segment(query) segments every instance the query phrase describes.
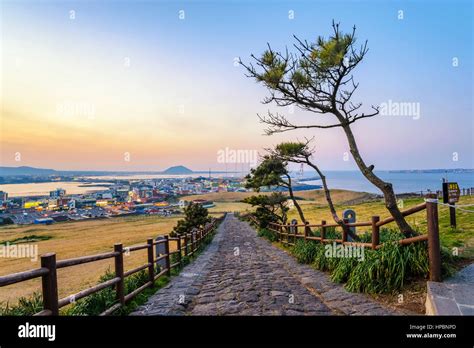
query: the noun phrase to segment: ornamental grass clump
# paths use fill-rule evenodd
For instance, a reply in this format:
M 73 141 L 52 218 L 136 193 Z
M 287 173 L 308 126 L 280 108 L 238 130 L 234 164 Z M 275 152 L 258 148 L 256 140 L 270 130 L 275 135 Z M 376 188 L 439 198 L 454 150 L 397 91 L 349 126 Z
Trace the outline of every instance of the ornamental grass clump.
M 426 243 L 416 243 L 405 246 L 400 245 L 397 241 L 393 241 L 384 243 L 381 248 L 377 250 L 366 250 L 364 261 L 357 263 L 351 272 L 347 280 L 346 289 L 354 292 L 377 293 L 385 293 L 397 291 L 401 289 L 408 279 L 419 276 L 426 276 L 429 269 L 429 264 Z
M 346 289 L 353 292 L 376 293 L 392 293 L 401 290 L 406 283 L 414 279 L 427 278 L 429 271 L 429 262 L 427 241 L 419 242 L 401 246 L 399 242 L 405 236 L 396 229 L 382 228 L 380 232 L 380 247 L 375 250 L 364 248 L 359 255 L 350 255 L 346 254 L 340 255 L 334 253 L 335 245 L 331 244 L 324 244 L 318 241 L 298 239 L 290 251 L 300 263 L 310 264 L 315 268 L 322 271 L 329 272 L 332 281 L 345 284 Z M 455 257 L 447 248 L 441 247 L 442 265 L 442 274 L 444 278 L 453 274 L 455 270 Z M 333 228 L 326 228 L 326 239 L 340 239 L 340 233 Z M 359 234 L 359 242 L 370 243 L 372 237 L 371 233 Z M 320 229 L 314 229 L 310 235 L 320 236 Z M 342 248 L 341 243 L 336 246 Z M 355 247 L 345 245 L 346 248 Z M 260 232 L 264 234 L 268 232 Z
M 313 263 L 317 255 L 318 255 L 319 249 L 323 249 L 320 245 L 311 241 L 307 241 L 299 239 L 291 249 L 291 253 L 295 256 L 300 263 L 309 264 Z

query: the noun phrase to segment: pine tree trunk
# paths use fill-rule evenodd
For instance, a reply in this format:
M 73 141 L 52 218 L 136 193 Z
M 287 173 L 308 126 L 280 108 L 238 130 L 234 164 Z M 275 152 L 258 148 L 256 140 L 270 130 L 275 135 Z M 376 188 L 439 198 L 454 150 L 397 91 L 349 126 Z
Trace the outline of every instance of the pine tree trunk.
M 400 230 L 406 237 L 410 237 L 416 234 L 411 227 L 406 221 L 404 217 L 398 208 L 396 198 L 393 189 L 392 184 L 384 181 L 374 174 L 372 170 L 367 167 L 360 154 L 352 131 L 349 125 L 343 124 L 342 128 L 343 128 L 347 138 L 352 156 L 363 175 L 375 186 L 383 193 L 386 207 L 394 219 Z
M 318 166 L 314 165 L 309 159 L 310 158 L 306 158 L 306 163 L 314 169 L 318 174 L 320 176 L 325 194 L 326 200 L 330 209 L 332 215 L 335 222 L 340 225 L 344 228 L 346 228 L 342 226 L 343 224 L 343 220 L 341 220 L 338 216 L 331 197 L 330 191 L 327 185 L 326 178 L 320 170 Z M 353 240 L 359 240 L 359 237 L 355 234 L 349 229 L 347 229 L 347 233 L 350 235 Z
M 292 187 L 291 179 L 289 175 L 287 175 L 288 181 L 288 189 L 290 197 L 292 200 L 297 210 L 301 220 L 304 225 L 306 222 L 304 215 L 304 214 L 301 207 L 294 196 L 293 190 Z

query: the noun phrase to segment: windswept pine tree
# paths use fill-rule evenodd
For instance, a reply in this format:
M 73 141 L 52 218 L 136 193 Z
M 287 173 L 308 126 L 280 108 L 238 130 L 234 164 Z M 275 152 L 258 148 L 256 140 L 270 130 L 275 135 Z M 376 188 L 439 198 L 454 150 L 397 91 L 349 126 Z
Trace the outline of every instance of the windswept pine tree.
M 279 144 L 273 149 L 267 149 L 271 156 L 285 163 L 291 162 L 293 163 L 306 164 L 315 170 L 318 174 L 322 182 L 326 200 L 330 209 L 334 221 L 342 226 L 343 225 L 343 221 L 337 214 L 325 176 L 319 167 L 311 159 L 313 151 L 309 146 L 311 140 L 307 140 L 304 142 L 284 142 Z M 347 229 L 348 234 L 355 240 L 358 240 L 357 234 L 352 233 L 351 229 Z M 304 213 L 302 211 L 300 216 Z M 298 204 L 298 208 L 301 209 L 299 206 Z
M 340 32 L 339 25 L 333 22 L 332 28 L 334 33 L 328 38 L 318 37 L 314 43 L 294 37 L 296 41 L 294 45 L 296 51 L 292 53 L 287 49 L 283 52 L 275 51 L 269 44 L 267 50 L 259 57 L 252 55 L 254 61 L 248 64 L 240 62 L 247 69 L 247 76 L 266 86 L 270 94 L 262 101 L 267 104 L 274 103 L 278 106 L 283 107 L 290 105 L 294 105 L 315 115 L 315 122 L 308 124 L 299 124 L 291 122 L 287 117 L 277 113 L 268 112 L 267 116 L 259 116 L 261 122 L 267 125 L 265 132 L 269 135 L 299 129 L 319 129 L 342 128 L 347 139 L 350 151 L 358 167 L 364 176 L 383 193 L 386 207 L 403 233 L 407 236 L 414 234 L 413 230 L 407 222 L 398 207 L 392 184 L 383 180 L 374 173 L 374 165 L 367 165 L 358 148 L 356 140 L 351 127 L 356 121 L 373 117 L 379 114 L 379 106 L 372 106 L 370 111 L 362 111 L 362 102 L 353 102 L 353 96 L 359 85 L 355 81 L 352 73 L 363 60 L 368 51 L 367 40 L 360 47 L 356 46 L 355 26 L 351 33 Z M 332 116 L 334 122 L 330 123 L 325 122 L 325 115 Z
M 297 210 L 302 222 L 306 223 L 302 208 L 300 206 L 294 195 L 291 176 L 287 167 L 288 163 L 282 158 L 275 156 L 266 155 L 256 169 L 251 169 L 251 173 L 246 176 L 246 188 L 252 189 L 255 191 L 259 192 L 262 187 L 273 187 L 271 186 L 282 187 L 287 189 L 290 197 Z
M 283 224 L 287 223 L 287 213 L 289 209 L 287 205 L 287 200 L 286 196 L 279 192 L 274 192 L 269 195 L 255 195 L 245 198 L 242 202 L 249 204 L 253 207 L 256 207 L 255 215 L 260 224 L 260 228 L 266 228 L 270 222 L 277 222 Z

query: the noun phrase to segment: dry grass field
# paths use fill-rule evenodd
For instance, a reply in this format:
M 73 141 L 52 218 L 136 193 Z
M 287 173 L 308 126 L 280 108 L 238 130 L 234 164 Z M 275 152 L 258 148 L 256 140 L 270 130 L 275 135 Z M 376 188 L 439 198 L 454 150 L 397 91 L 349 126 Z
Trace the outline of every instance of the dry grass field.
M 240 202 L 245 198 L 257 194 L 254 192 L 218 192 L 216 193 L 210 193 L 183 197 L 182 199 L 186 200 L 203 199 L 212 201 L 216 203 L 233 202 Z M 370 194 L 362 192 L 356 192 L 337 189 L 339 190 L 332 190 L 332 196 L 334 201 L 339 203 L 357 200 L 362 200 L 371 197 Z M 326 202 L 324 192 L 320 190 L 308 190 L 306 191 L 299 191 L 295 192 L 295 196 L 299 198 L 304 203 L 308 203 L 326 205 Z M 271 194 L 268 192 L 261 192 L 260 194 L 266 195 Z
M 130 217 L 74 222 L 59 223 L 48 226 L 31 225 L 27 226 L 17 226 L 11 225 L 0 228 L 0 241 L 8 241 L 30 235 L 42 237 L 52 237 L 48 240 L 41 240 L 37 242 L 39 255 L 49 252 L 56 252 L 58 260 L 112 251 L 114 243 L 122 243 L 127 246 L 146 243 L 146 239 L 169 233 L 180 217 L 165 218 L 156 216 L 130 216 Z M 107 268 L 113 266 L 113 259 L 110 259 L 71 267 L 59 270 L 58 275 L 59 288 L 61 297 L 74 293 L 96 283 L 101 275 L 103 275 Z M 0 288 L 0 301 L 9 301 L 14 302 L 20 296 L 27 296 L 41 289 L 41 280 L 37 278 L 29 281 Z M 35 262 L 25 258 L 0 258 L 0 275 L 3 275 L 39 267 L 39 259 Z M 141 250 L 124 257 L 126 270 L 146 263 L 146 250 Z
M 235 212 L 240 212 L 242 213 L 251 211 L 252 207 L 246 203 L 242 203 L 242 200 L 247 197 L 254 195 L 254 192 L 218 192 L 199 195 L 195 195 L 183 197 L 182 199 L 190 201 L 196 199 L 203 199 L 213 201 L 216 206 L 209 209 L 210 213 Z M 301 205 L 326 206 L 326 201 L 323 192 L 318 190 L 309 190 L 307 191 L 299 191 L 295 194 L 299 200 Z M 346 191 L 344 190 L 334 190 L 333 195 L 334 202 L 342 203 L 365 200 L 369 199 L 372 196 L 366 193 Z M 267 195 L 271 193 L 263 192 L 259 194 Z

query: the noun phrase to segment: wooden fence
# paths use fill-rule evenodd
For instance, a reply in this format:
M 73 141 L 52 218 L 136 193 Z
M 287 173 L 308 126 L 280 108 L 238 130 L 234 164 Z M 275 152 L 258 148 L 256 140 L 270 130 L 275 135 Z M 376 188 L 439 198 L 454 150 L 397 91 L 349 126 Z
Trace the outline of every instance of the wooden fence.
M 0 287 L 22 282 L 32 279 L 41 277 L 42 283 L 43 310 L 34 316 L 52 316 L 59 315 L 59 309 L 76 301 L 106 288 L 115 286 L 117 303 L 99 315 L 109 315 L 124 305 L 144 290 L 154 286 L 154 282 L 163 275 L 171 276 L 171 269 L 183 264 L 183 256 L 192 256 L 201 245 L 204 238 L 210 234 L 220 219 L 214 219 L 204 227 L 177 237 L 164 236 L 161 240 L 148 239 L 147 243 L 124 248 L 122 244 L 114 244 L 114 251 L 100 254 L 62 260 L 56 260 L 56 253 L 48 253 L 41 256 L 40 268 L 7 275 L 0 277 Z M 59 299 L 58 292 L 57 269 L 64 268 L 111 258 L 114 258 L 115 270 L 115 277 L 107 281 L 101 283 L 72 295 Z M 147 263 L 143 265 L 124 272 L 123 254 L 145 249 L 147 250 Z M 148 270 L 148 281 L 138 288 L 128 294 L 125 294 L 124 283 L 125 278 L 143 270 Z M 164 244 L 165 253 L 156 256 L 154 250 L 157 244 Z M 161 260 L 165 260 L 165 267 L 161 268 L 159 273 L 155 274 L 155 265 Z M 171 257 L 176 253 L 178 261 L 171 265 Z M 171 242 L 176 243 L 176 251 L 170 251 Z
M 371 221 L 363 222 L 349 223 L 346 219 L 340 224 L 335 223 L 331 224 L 327 224 L 323 219 L 320 224 L 287 224 L 269 223 L 269 229 L 276 232 L 279 242 L 288 245 L 294 245 L 297 239 L 311 240 L 323 243 L 337 243 L 345 245 L 368 247 L 374 250 L 381 248 L 380 239 L 380 228 L 385 225 L 394 221 L 394 217 L 390 217 L 380 220 L 380 216 L 372 216 Z M 403 216 L 408 216 L 421 211 L 426 210 L 427 227 L 428 233 L 423 235 L 401 239 L 398 243 L 405 245 L 423 241 L 428 241 L 428 248 L 430 271 L 430 280 L 439 282 L 441 279 L 441 261 L 438 218 L 438 203 L 435 195 L 428 195 L 425 202 L 401 212 Z M 350 227 L 371 227 L 371 242 L 368 243 L 348 241 L 348 231 Z M 342 228 L 342 239 L 336 239 L 326 238 L 326 232 L 329 227 Z M 311 228 L 319 228 L 320 232 L 319 238 L 310 234 Z M 254 216 L 250 215 L 249 217 L 251 221 L 258 225 L 258 221 Z M 305 232 L 298 233 L 299 227 Z
M 420 196 L 424 197 L 425 195 L 430 194 L 436 193 L 437 197 L 440 199 L 444 198 L 443 197 L 443 191 L 439 190 L 433 191 L 427 190 L 429 191 L 418 191 L 420 192 Z M 460 188 L 460 196 L 473 196 L 474 194 L 474 187 L 470 187 L 472 188 Z

